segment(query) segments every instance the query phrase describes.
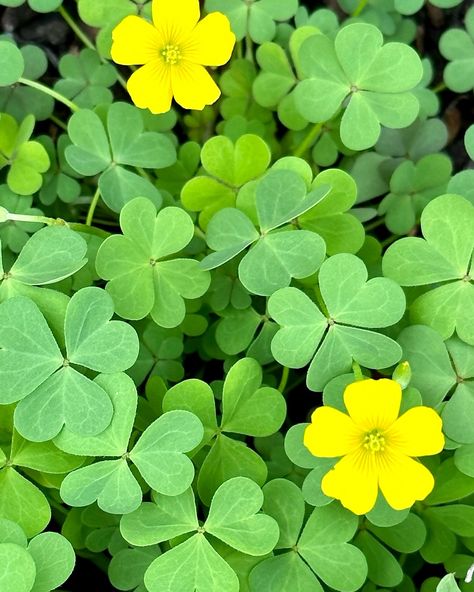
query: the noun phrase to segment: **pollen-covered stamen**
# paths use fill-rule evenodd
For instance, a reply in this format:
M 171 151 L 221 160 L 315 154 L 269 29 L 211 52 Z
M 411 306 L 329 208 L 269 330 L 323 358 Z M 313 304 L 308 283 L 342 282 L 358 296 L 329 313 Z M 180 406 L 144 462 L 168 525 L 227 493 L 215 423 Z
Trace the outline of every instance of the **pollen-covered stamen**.
M 380 430 L 375 429 L 365 435 L 363 445 L 366 449 L 373 453 L 380 452 L 384 451 L 385 447 L 385 439 Z
M 162 48 L 161 52 L 160 52 L 165 62 L 170 65 L 175 65 L 180 61 L 181 57 L 181 53 L 179 47 L 175 45 L 168 44 Z

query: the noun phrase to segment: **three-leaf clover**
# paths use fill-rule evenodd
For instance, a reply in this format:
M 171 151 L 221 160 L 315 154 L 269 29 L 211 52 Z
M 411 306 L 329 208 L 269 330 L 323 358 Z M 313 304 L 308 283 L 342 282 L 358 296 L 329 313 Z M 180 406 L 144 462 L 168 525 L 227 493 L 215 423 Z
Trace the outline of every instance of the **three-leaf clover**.
M 185 316 L 185 306 L 184 299 L 194 299 L 204 295 L 210 283 L 210 273 L 201 269 L 198 261 L 187 258 L 169 258 L 188 246 L 194 235 L 194 225 L 189 215 L 181 208 L 169 206 L 158 212 L 152 202 L 145 198 L 136 198 L 124 206 L 120 214 L 120 224 L 124 235 L 114 235 L 106 239 L 98 251 L 96 262 L 97 273 L 108 281 L 106 288 L 113 299 L 116 313 L 126 319 L 139 320 L 150 314 L 153 320 L 162 327 L 171 328 L 180 324 Z
M 222 414 L 220 425 L 217 424 L 215 401 L 213 391 L 207 383 L 197 379 L 186 380 L 172 387 L 166 394 L 163 400 L 163 411 L 183 409 L 194 413 L 201 421 L 204 426 L 205 433 L 203 444 L 209 447 L 200 469 L 197 485 L 197 490 L 202 501 L 208 505 L 216 489 L 226 480 L 236 476 L 246 476 L 260 484 L 264 484 L 267 474 L 267 468 L 261 457 L 243 442 L 230 437 L 226 433 L 240 434 L 244 436 L 269 436 L 280 428 L 285 418 L 286 412 L 285 400 L 279 391 L 270 387 L 262 386 L 262 369 L 256 360 L 244 357 L 232 366 L 224 382 L 222 397 Z
M 64 323 L 65 354 L 62 353 L 45 319 L 33 301 L 22 296 L 10 298 L 0 305 L 0 370 L 2 374 L 1 405 L 19 401 L 15 411 L 15 428 L 27 439 L 33 441 L 45 441 L 54 438 L 65 425 L 73 432 L 86 435 L 94 435 L 103 431 L 110 423 L 113 413 L 113 407 L 109 396 L 99 385 L 74 368 L 75 365 L 102 373 L 113 373 L 127 369 L 135 362 L 138 352 L 138 339 L 134 328 L 120 321 L 110 321 L 113 314 L 113 302 L 109 295 L 101 288 L 89 287 L 79 291 L 71 298 L 67 308 Z
M 239 582 L 236 574 L 228 564 L 215 550 L 206 535 L 211 535 L 233 548 L 251 556 L 260 556 L 271 552 L 279 537 L 278 525 L 274 519 L 259 512 L 263 501 L 262 491 L 256 483 L 245 477 L 235 477 L 222 484 L 214 494 L 206 521 L 201 525 L 197 517 L 195 501 L 192 488 L 175 497 L 154 494 L 154 503 L 144 503 L 134 512 L 123 517 L 121 521 L 121 533 L 128 542 L 137 546 L 147 546 L 190 533 L 196 533 L 155 559 L 145 573 L 145 586 L 151 592 L 192 592 L 199 590 L 210 592 L 239 592 Z
M 472 258 L 474 247 L 474 206 L 461 196 L 448 194 L 436 198 L 425 207 L 421 216 L 421 227 L 424 237 L 409 237 L 400 239 L 388 248 L 383 259 L 383 274 L 394 280 L 401 286 L 429 286 L 435 284 L 442 284 L 427 291 L 417 298 L 410 307 L 410 318 L 414 324 L 423 324 L 431 326 L 445 339 L 449 338 L 456 330 L 459 337 L 467 343 L 474 345 L 474 327 L 472 321 L 474 314 L 474 262 Z
M 358 257 L 348 254 L 337 254 L 326 260 L 319 269 L 319 288 L 322 300 L 320 305 L 326 308 L 324 314 L 308 295 L 296 288 L 290 287 L 279 290 L 270 297 L 268 304 L 269 314 L 281 327 L 273 339 L 271 346 L 275 359 L 283 365 L 292 368 L 302 368 L 311 361 L 307 374 L 306 384 L 310 390 L 320 391 L 330 379 L 339 374 L 349 371 L 353 360 L 367 368 L 386 368 L 398 362 L 401 356 L 401 347 L 387 336 L 369 329 L 387 327 L 399 321 L 405 310 L 405 297 L 403 291 L 395 282 L 379 277 L 367 280 L 368 274 L 364 264 Z
M 261 176 L 265 171 L 270 163 L 271 153 L 266 143 L 259 137 L 253 134 L 244 134 L 233 144 L 231 140 L 224 136 L 217 136 L 212 138 L 205 143 L 201 152 L 201 159 L 202 165 L 207 175 L 200 175 L 188 181 L 184 186 L 181 193 L 181 200 L 186 209 L 200 212 L 199 223 L 205 229 L 211 218 L 216 212 L 226 207 L 235 207 L 236 195 L 240 188 L 248 182 Z
M 6 179 L 9 187 L 13 192 L 22 195 L 30 195 L 36 192 L 41 186 L 43 182 L 42 174 L 49 170 L 50 162 L 47 152 L 39 142 L 29 140 L 33 132 L 35 124 L 35 119 L 33 115 L 28 115 L 19 126 L 15 118 L 3 112 L 0 116 L 0 170 L 4 168 L 9 167 Z
M 323 591 L 319 578 L 332 589 L 345 592 L 354 592 L 360 588 L 367 578 L 367 563 L 364 554 L 356 547 L 348 542 L 352 539 L 358 528 L 358 520 L 356 516 L 335 503 L 325 507 L 315 508 L 303 526 L 305 515 L 305 504 L 299 487 L 289 480 L 277 479 L 266 484 L 263 489 L 265 497 L 263 507 L 264 511 L 276 520 L 280 529 L 280 537 L 275 548 L 283 552 L 265 559 L 254 568 L 250 575 L 250 592 L 285 592 L 289 589 Z
M 205 269 L 212 269 L 225 263 L 252 245 L 251 249 L 241 260 L 238 270 L 240 279 L 245 288 L 253 293 L 261 295 L 271 295 L 275 290 L 289 285 L 292 278 L 302 279 L 311 275 L 320 267 L 325 255 L 325 243 L 319 235 L 311 231 L 280 228 L 285 225 L 313 207 L 329 193 L 329 186 L 325 185 L 317 187 L 308 194 L 306 184 L 297 173 L 287 170 L 272 170 L 259 181 L 256 188 L 256 207 L 259 231 L 255 228 L 254 224 L 245 213 L 235 208 L 226 208 L 215 215 L 208 225 L 206 237 L 208 245 L 217 252 L 207 256 L 200 264 Z
M 82 109 L 73 114 L 68 123 L 68 133 L 73 145 L 66 147 L 65 154 L 68 164 L 78 173 L 85 176 L 92 176 L 100 174 L 98 184 L 103 200 L 112 210 L 119 212 L 126 202 L 137 196 L 149 197 L 159 203 L 161 199 L 159 192 L 150 181 L 124 167 L 165 168 L 176 162 L 176 150 L 170 139 L 163 134 L 155 132 L 144 132 L 144 122 L 139 110 L 128 104 L 116 102 L 108 108 L 106 128 L 98 115 L 92 110 Z
M 393 42 L 383 45 L 383 36 L 377 27 L 369 24 L 356 23 L 348 25 L 339 31 L 334 41 L 322 34 L 309 37 L 301 46 L 299 53 L 300 66 L 304 77 L 295 90 L 295 100 L 297 108 L 303 117 L 312 122 L 326 121 L 335 115 L 342 107 L 346 107 L 342 117 L 340 130 L 342 142 L 350 149 L 361 150 L 374 146 L 380 134 L 380 125 L 395 128 L 405 127 L 414 121 L 419 111 L 418 99 L 410 92 L 422 78 L 423 70 L 420 59 L 414 50 L 407 45 Z
M 390 231 L 396 234 L 406 234 L 414 227 L 426 205 L 435 197 L 444 194 L 451 176 L 452 166 L 451 160 L 443 154 L 430 154 L 420 159 L 416 164 L 411 161 L 406 161 L 399 165 L 392 175 L 390 182 L 390 192 L 382 201 L 379 206 L 379 214 L 385 215 L 385 224 Z
M 452 90 L 459 93 L 466 92 L 474 88 L 474 6 L 467 11 L 465 18 L 465 30 L 459 28 L 446 31 L 441 37 L 439 43 L 439 48 L 442 55 L 450 62 L 444 69 L 444 80 L 447 86 Z
M 99 461 L 70 473 L 62 483 L 60 492 L 63 500 L 71 506 L 87 506 L 96 501 L 102 510 L 116 514 L 126 514 L 138 508 L 142 500 L 142 490 L 131 470 L 128 463 L 132 462 L 148 485 L 154 490 L 168 496 L 179 495 L 189 487 L 194 477 L 194 467 L 192 462 L 185 454 L 200 444 L 203 436 L 203 428 L 199 419 L 190 412 L 179 410 L 165 413 L 148 426 L 129 452 L 127 452 L 137 409 L 137 393 L 132 380 L 124 374 L 101 375 L 96 381 L 110 396 L 114 409 L 114 415 L 110 424 L 104 432 L 93 437 L 79 436 L 65 429 L 54 441 L 62 449 L 73 454 L 114 457 L 114 459 Z

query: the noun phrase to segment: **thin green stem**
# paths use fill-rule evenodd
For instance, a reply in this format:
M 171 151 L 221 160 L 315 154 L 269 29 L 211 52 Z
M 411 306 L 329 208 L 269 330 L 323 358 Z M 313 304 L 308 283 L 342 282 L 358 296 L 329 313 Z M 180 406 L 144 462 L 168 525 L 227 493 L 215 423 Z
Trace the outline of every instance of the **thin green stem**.
M 25 222 L 42 223 L 48 225 L 68 225 L 64 220 L 57 218 L 51 218 L 43 216 L 39 216 L 22 214 L 18 214 L 7 212 L 5 215 L 6 219 L 8 220 L 20 222 Z
M 97 236 L 104 239 L 112 234 L 100 228 L 95 227 L 86 225 L 81 223 L 68 223 L 69 228 L 75 231 L 83 233 Z
M 143 168 L 139 167 L 135 167 L 138 173 L 145 179 L 151 182 L 151 180 L 150 176 Z
M 32 87 L 52 97 L 56 100 L 62 103 L 68 107 L 74 112 L 79 110 L 79 108 L 76 104 L 59 93 L 40 83 L 21 77 L 18 82 L 26 86 Z
M 442 91 L 447 89 L 447 87 L 445 83 L 443 81 L 436 86 L 431 89 L 433 91 L 431 92 L 437 93 L 442 92 Z
M 365 231 L 368 232 L 384 224 L 385 220 L 382 218 L 383 219 L 378 219 L 369 223 L 368 224 L 364 226 Z
M 282 393 L 283 393 L 286 387 L 288 381 L 289 373 L 289 368 L 285 366 L 284 366 L 282 370 L 282 373 L 280 383 L 278 387 L 278 390 Z
M 62 129 L 66 131 L 67 131 L 67 125 L 53 114 L 51 114 L 49 118 L 52 122 Z
M 360 15 L 360 14 L 364 9 L 368 2 L 368 0 L 359 0 L 358 4 L 356 8 L 351 15 L 351 17 L 356 17 Z
M 64 7 L 65 6 L 60 6 L 58 10 L 60 14 L 81 42 L 87 47 L 93 50 L 96 50 L 95 46 L 89 38 L 85 34 L 82 30 L 77 24 L 72 17 Z
M 320 133 L 325 122 L 318 122 L 313 126 L 305 137 L 293 153 L 294 156 L 301 157 L 314 143 L 320 134 Z
M 86 226 L 91 226 L 95 210 L 99 201 L 100 197 L 100 191 L 98 187 L 97 187 L 96 191 L 93 197 L 89 207 L 86 219 Z
M 357 381 L 363 380 L 365 378 L 362 372 L 360 365 L 355 361 L 353 361 L 352 366 L 353 371 L 356 382 Z
M 199 227 L 195 226 L 194 229 L 194 236 L 195 236 L 203 240 L 204 241 L 206 241 L 206 236 L 205 234 Z
M 396 235 L 392 235 L 383 241 L 381 243 L 382 248 L 384 248 L 388 246 L 394 242 L 400 237 Z

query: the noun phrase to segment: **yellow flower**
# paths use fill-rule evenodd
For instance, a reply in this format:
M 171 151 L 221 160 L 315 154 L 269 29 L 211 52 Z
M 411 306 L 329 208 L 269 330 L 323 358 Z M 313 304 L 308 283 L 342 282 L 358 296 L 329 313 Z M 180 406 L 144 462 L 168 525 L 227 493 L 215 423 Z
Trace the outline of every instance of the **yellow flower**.
M 358 515 L 365 514 L 375 506 L 379 488 L 391 508 L 399 510 L 411 507 L 415 501 L 424 499 L 433 489 L 434 479 L 429 470 L 417 460 L 411 458 L 439 453 L 444 447 L 441 418 L 433 409 L 423 406 L 413 407 L 398 418 L 401 400 L 401 387 L 397 382 L 387 379 L 374 380 L 368 379 L 352 383 L 344 390 L 344 401 L 348 414 L 327 406 L 317 408 L 312 415 L 311 422 L 304 432 L 304 443 L 313 455 L 320 457 L 342 457 L 323 478 L 321 485 L 324 494 L 340 500 L 342 505 Z
M 213 12 L 199 22 L 200 15 L 199 0 L 153 0 L 152 5 L 153 24 L 137 16 L 128 16 L 119 23 L 112 33 L 113 43 L 111 51 L 112 58 L 116 63 L 126 65 L 142 65 L 128 80 L 127 87 L 133 101 L 139 108 L 147 108 L 154 113 L 164 113 L 170 109 L 172 98 L 184 108 L 201 110 L 207 105 L 214 103 L 220 96 L 220 91 L 204 67 L 223 65 L 229 60 L 235 43 L 235 35 L 231 32 L 229 22 L 226 16 L 218 12 Z

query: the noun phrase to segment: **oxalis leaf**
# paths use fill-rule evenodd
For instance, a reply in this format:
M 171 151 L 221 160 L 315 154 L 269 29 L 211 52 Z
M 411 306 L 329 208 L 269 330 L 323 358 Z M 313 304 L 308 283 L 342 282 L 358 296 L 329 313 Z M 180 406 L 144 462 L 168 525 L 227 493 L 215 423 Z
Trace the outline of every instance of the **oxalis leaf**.
M 401 357 L 401 347 L 386 335 L 368 329 L 391 326 L 402 317 L 405 309 L 405 297 L 403 291 L 395 282 L 382 278 L 374 278 L 367 281 L 368 274 L 365 266 L 361 260 L 351 254 L 339 254 L 331 257 L 322 264 L 319 274 L 319 287 L 326 310 L 324 315 L 316 304 L 305 293 L 293 287 L 280 289 L 270 297 L 268 304 L 269 313 L 281 327 L 273 339 L 271 346 L 275 359 L 283 365 L 293 368 L 301 368 L 311 361 L 307 374 L 306 384 L 310 390 L 321 391 L 330 379 L 339 374 L 349 371 L 353 360 L 368 368 L 386 368 L 398 362 Z
M 202 259 L 201 266 L 205 269 L 212 269 L 225 263 L 253 244 L 249 252 L 245 254 L 238 267 L 239 279 L 247 290 L 258 295 L 270 295 L 278 289 L 289 285 L 292 278 L 305 278 L 317 271 L 325 256 L 325 243 L 318 234 L 304 230 L 287 229 L 275 230 L 311 209 L 328 194 L 330 188 L 327 184 L 316 188 L 308 194 L 305 183 L 297 173 L 287 170 L 272 170 L 259 181 L 256 188 L 256 209 L 260 232 L 257 231 L 248 216 L 238 209 L 225 208 L 216 214 L 208 225 L 206 238 L 209 246 L 217 252 Z
M 127 369 L 134 363 L 138 354 L 138 338 L 133 328 L 120 321 L 109 321 L 113 313 L 112 301 L 105 291 L 91 286 L 79 291 L 71 299 L 67 308 L 64 326 L 67 355 L 63 355 L 38 307 L 30 299 L 23 297 L 14 297 L 0 305 L 0 370 L 3 379 L 0 399 L 2 404 L 20 401 L 15 411 L 15 425 L 22 436 L 33 441 L 44 441 L 54 438 L 65 424 L 75 433 L 90 435 L 98 434 L 106 428 L 112 418 L 113 408 L 110 399 L 103 389 L 73 367 L 77 365 L 99 372 L 111 373 Z
M 139 547 L 157 543 L 182 534 L 197 532 L 190 538 L 154 560 L 145 574 L 145 585 L 150 592 L 158 591 L 183 592 L 228 590 L 238 592 L 239 588 L 237 575 L 214 549 L 206 534 L 213 536 L 244 553 L 257 556 L 267 554 L 274 548 L 279 536 L 278 526 L 274 519 L 259 512 L 263 501 L 263 494 L 257 484 L 245 477 L 235 477 L 222 484 L 214 494 L 207 519 L 201 527 L 198 523 L 193 492 L 189 489 L 179 496 L 170 497 L 154 494 L 154 503 L 144 503 L 134 512 L 121 519 L 121 533 L 128 542 Z
M 474 263 L 472 256 L 474 249 L 474 206 L 461 196 L 448 194 L 436 198 L 427 205 L 421 216 L 421 227 L 424 238 L 416 237 L 407 237 L 396 242 L 387 249 L 383 259 L 383 274 L 403 286 L 419 286 L 443 283 L 418 297 L 410 307 L 410 318 L 413 323 L 431 326 L 445 339 L 449 338 L 456 330 L 459 337 L 467 343 L 474 346 L 474 326 L 472 322 L 474 315 Z
M 150 200 L 143 198 L 135 198 L 121 210 L 120 221 L 123 235 L 114 235 L 106 239 L 97 253 L 96 267 L 100 276 L 109 281 L 106 288 L 113 299 L 116 313 L 124 318 L 134 320 L 143 318 L 149 314 L 158 325 L 169 328 L 175 327 L 183 321 L 185 314 L 185 299 L 193 299 L 202 296 L 210 285 L 210 274 L 200 268 L 198 260 L 184 258 L 169 258 L 189 245 L 194 233 L 194 225 L 189 215 L 183 210 L 177 207 L 167 207 L 157 213 L 155 206 Z
M 261 457 L 244 443 L 225 434 L 232 433 L 254 436 L 267 436 L 276 432 L 283 423 L 286 413 L 286 403 L 280 392 L 273 388 L 262 386 L 262 368 L 253 358 L 243 358 L 233 365 L 225 379 L 222 397 L 222 416 L 219 428 L 217 424 L 214 395 L 208 384 L 196 379 L 186 380 L 168 390 L 163 400 L 163 410 L 181 409 L 191 411 L 199 417 L 204 425 L 205 433 L 203 444 L 208 444 L 210 448 L 201 466 L 197 486 L 199 496 L 205 504 L 209 505 L 213 494 L 221 484 L 232 477 L 243 476 L 251 478 L 259 484 L 263 484 L 268 471 Z

